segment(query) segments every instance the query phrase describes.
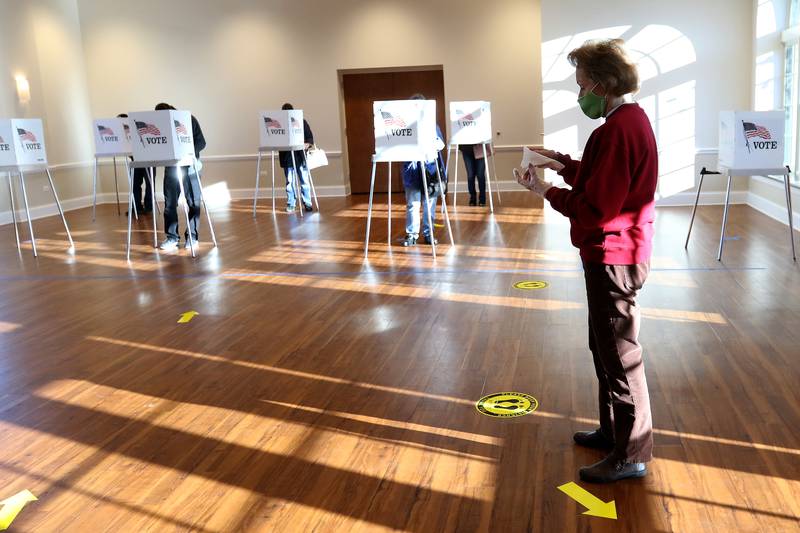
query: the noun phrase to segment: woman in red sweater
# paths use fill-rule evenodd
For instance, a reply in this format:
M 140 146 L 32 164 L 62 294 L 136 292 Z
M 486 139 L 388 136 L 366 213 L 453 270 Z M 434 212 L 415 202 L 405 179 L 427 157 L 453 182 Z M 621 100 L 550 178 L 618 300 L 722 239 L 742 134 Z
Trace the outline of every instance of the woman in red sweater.
M 599 463 L 579 469 L 581 480 L 592 482 L 608 482 L 647 475 L 646 463 L 652 459 L 652 421 L 641 347 L 638 341 L 640 313 L 635 299 L 649 272 L 655 212 L 654 207 L 658 170 L 657 146 L 650 122 L 642 109 L 625 97 L 638 91 L 639 79 L 636 67 L 626 54 L 622 40 L 588 41 L 567 56 L 576 71 L 576 80 L 580 89 L 578 103 L 585 114 L 594 120 L 604 116 L 605 121 L 591 134 L 580 161 L 550 150 L 540 149 L 539 153 L 554 160 L 541 167 L 557 170 L 571 189 L 555 187 L 538 177 L 532 167 L 519 179 L 520 183 L 549 201 L 553 208 L 570 219 L 572 243 L 579 249 L 584 269 L 589 315 L 589 343 L 599 384 L 599 430 L 575 433 L 574 440 L 579 445 L 608 451 L 609 455 Z

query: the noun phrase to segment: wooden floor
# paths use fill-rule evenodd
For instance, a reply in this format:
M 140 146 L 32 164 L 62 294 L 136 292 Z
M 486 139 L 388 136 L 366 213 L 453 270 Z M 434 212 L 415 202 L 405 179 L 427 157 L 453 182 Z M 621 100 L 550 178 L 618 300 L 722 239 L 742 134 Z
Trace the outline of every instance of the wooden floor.
M 599 460 L 601 454 L 572 446 L 571 433 L 596 425 L 594 372 L 586 343 L 585 293 L 577 254 L 569 245 L 567 222 L 524 193 L 506 194 L 493 219 L 480 208 L 459 207 L 453 223 L 458 249 L 442 245 L 435 263 L 426 246 L 386 248 L 386 197 L 380 197 L 369 262 L 361 260 L 367 197 L 322 199 L 322 212 L 303 219 L 263 208 L 254 221 L 247 201 L 213 210 L 220 247 L 212 250 L 204 225 L 200 257 L 153 251 L 149 222 L 137 221 L 133 263 L 124 261 L 125 220 L 113 206 L 101 206 L 94 224 L 89 209 L 67 213 L 78 251 L 69 256 L 58 218 L 34 221 L 41 256 L 34 260 L 28 242 L 18 256 L 11 225 L 0 227 L 0 501 L 28 488 L 40 499 L 24 508 L 10 529 L 29 532 L 306 531 L 620 531 L 659 532 L 800 531 L 800 268 L 790 260 L 787 228 L 745 206 L 733 207 L 724 263 L 715 261 L 721 208 L 702 207 L 688 253 L 683 247 L 689 209 L 660 208 L 652 274 L 641 297 L 644 319 L 642 335 L 654 414 L 656 457 L 647 478 L 605 486 L 580 485 L 605 501 L 616 500 L 618 520 L 591 517 L 556 487 L 577 479 L 577 467 Z M 473 403 L 485 393 L 521 391 L 539 399 L 539 411 L 516 419 L 492 419 L 477 412 Z M 524 292 L 511 286 L 520 280 L 546 280 L 548 289 Z M 402 237 L 402 198 L 395 196 L 394 241 Z M 200 313 L 185 325 L 176 322 L 188 310 Z

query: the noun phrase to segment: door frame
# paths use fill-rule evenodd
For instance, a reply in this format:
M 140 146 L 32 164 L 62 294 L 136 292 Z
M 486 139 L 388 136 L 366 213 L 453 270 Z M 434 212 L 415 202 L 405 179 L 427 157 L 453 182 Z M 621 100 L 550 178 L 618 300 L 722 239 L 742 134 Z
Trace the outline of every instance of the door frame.
M 357 74 L 395 73 L 402 72 L 427 71 L 441 71 L 443 80 L 445 80 L 443 63 L 434 65 L 401 66 L 385 67 L 362 68 L 342 69 L 337 69 L 338 91 L 339 106 L 342 167 L 345 180 L 345 192 L 348 196 L 352 195 L 350 174 L 349 155 L 346 130 L 347 130 L 343 81 L 344 75 Z M 446 95 L 446 84 L 443 82 L 445 104 L 447 102 Z

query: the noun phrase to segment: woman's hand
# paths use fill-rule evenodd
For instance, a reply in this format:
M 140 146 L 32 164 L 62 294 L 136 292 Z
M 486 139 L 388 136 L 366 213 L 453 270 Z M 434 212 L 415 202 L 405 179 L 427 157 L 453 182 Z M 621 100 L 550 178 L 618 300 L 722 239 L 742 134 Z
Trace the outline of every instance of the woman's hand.
M 544 197 L 548 190 L 554 186 L 538 176 L 533 166 L 529 166 L 524 173 L 520 173 L 518 169 L 514 169 L 514 174 L 519 184 L 541 196 Z

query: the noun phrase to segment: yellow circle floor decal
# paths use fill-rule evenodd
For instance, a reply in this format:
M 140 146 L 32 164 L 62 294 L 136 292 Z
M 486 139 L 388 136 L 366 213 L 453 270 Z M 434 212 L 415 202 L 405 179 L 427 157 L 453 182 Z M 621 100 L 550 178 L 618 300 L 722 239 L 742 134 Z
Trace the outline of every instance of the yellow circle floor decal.
M 537 290 L 546 288 L 549 286 L 547 282 L 541 281 L 522 281 L 514 284 L 514 288 L 522 290 Z
M 479 412 L 485 415 L 493 417 L 516 417 L 525 415 L 535 411 L 538 407 L 538 401 L 533 397 L 524 393 L 512 392 L 501 392 L 485 396 L 477 402 L 476 407 Z

